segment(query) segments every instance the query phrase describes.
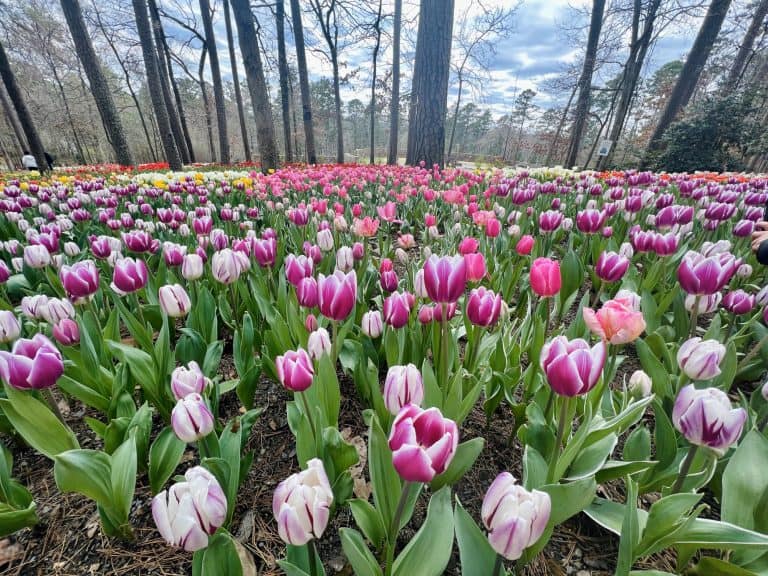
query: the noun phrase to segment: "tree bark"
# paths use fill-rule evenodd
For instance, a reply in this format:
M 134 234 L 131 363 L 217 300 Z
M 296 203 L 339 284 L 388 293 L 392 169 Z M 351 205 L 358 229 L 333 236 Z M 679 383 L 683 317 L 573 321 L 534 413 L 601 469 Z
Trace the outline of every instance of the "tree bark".
M 578 154 L 586 125 L 590 104 L 592 78 L 596 61 L 598 45 L 602 27 L 605 4 L 605 0 L 593 0 L 593 4 L 588 39 L 583 68 L 578 83 L 579 93 L 576 105 L 574 121 L 569 148 L 565 164 L 567 168 L 576 165 Z
M 435 164 L 442 166 L 444 162 L 445 129 L 454 7 L 454 0 L 421 0 L 415 62 L 409 119 L 407 161 L 408 165 L 415 165 L 423 161 L 429 169 Z
M 18 152 L 20 153 L 27 148 L 27 143 L 21 126 L 15 112 L 8 99 L 4 85 L 0 82 L 0 104 L 2 107 L 9 124 L 15 136 L 15 140 L 18 146 Z
M 730 7 L 731 0 L 712 0 L 703 22 L 657 125 L 648 144 L 643 162 L 643 168 L 649 164 L 653 155 L 662 149 L 662 139 L 666 131 L 689 101 L 692 95 Z
M 279 164 L 279 155 L 275 135 L 271 104 L 269 97 L 256 35 L 253 19 L 248 0 L 232 0 L 232 6 L 238 33 L 238 37 L 255 117 L 257 130 L 257 137 L 262 171 L 266 172 L 277 168 Z
M 305 136 L 306 159 L 309 164 L 317 164 L 317 159 L 315 145 L 310 92 L 306 59 L 303 29 L 301 18 L 301 8 L 298 0 L 291 0 L 291 10 L 296 48 L 302 106 L 302 113 Z
M 392 75 L 392 92 L 390 106 L 390 126 L 389 143 L 387 161 L 388 165 L 393 165 L 397 164 L 398 158 L 398 141 L 400 106 L 400 42 L 402 11 L 402 0 L 395 0 L 393 32 L 393 52 Z
M 206 122 L 206 130 L 208 142 L 209 156 L 212 162 L 216 162 L 216 150 L 213 133 L 213 120 L 211 106 L 204 75 L 205 67 L 205 63 L 207 56 L 207 47 L 204 46 L 201 52 L 198 69 L 198 83 L 201 90 L 201 94 Z
M 165 36 L 158 10 L 156 0 L 149 0 L 149 13 L 154 34 L 154 47 L 153 52 L 156 58 L 159 81 L 164 104 L 166 108 L 170 126 L 176 147 L 184 164 L 191 161 L 180 119 L 172 98 L 171 91 L 168 80 L 169 73 L 164 56 Z
M 571 93 L 568 101 L 559 120 L 557 128 L 551 144 L 550 144 L 544 164 L 545 166 L 549 166 L 560 138 L 565 122 L 578 89 L 578 84 L 576 84 Z
M 459 72 L 459 84 L 457 94 L 457 98 L 454 110 L 454 114 L 449 141 L 447 156 L 449 163 L 451 159 L 455 135 L 456 128 L 460 111 L 460 105 L 463 87 L 463 73 Z
M 250 161 L 252 158 L 242 97 L 238 74 L 236 54 L 234 44 L 229 4 L 229 0 L 223 0 L 223 9 L 225 17 L 225 23 L 230 62 L 234 87 L 236 103 L 237 107 L 244 152 L 246 161 Z
M 377 60 L 380 47 L 381 35 L 382 5 L 382 0 L 379 0 L 377 17 L 373 26 L 376 33 L 376 39 L 373 52 L 372 63 L 371 97 L 370 104 L 370 151 L 369 164 L 375 164 L 375 117 L 376 113 L 375 100 L 377 72 Z
M 212 22 L 209 0 L 199 0 L 201 14 L 209 55 L 209 65 L 211 72 L 214 96 L 214 103 L 216 112 L 219 142 L 219 151 L 220 161 L 224 164 L 230 164 L 230 157 L 226 109 L 226 103 L 223 90 L 215 35 Z
M 91 91 L 103 123 L 108 140 L 114 151 L 117 162 L 124 166 L 132 166 L 134 162 L 121 120 L 115 106 L 109 86 L 101 68 L 100 63 L 93 48 L 78 0 L 59 0 L 79 59 L 87 76 Z
M 276 0 L 276 19 L 278 50 L 278 61 L 279 79 L 281 99 L 281 109 L 283 125 L 283 132 L 285 155 L 285 161 L 289 163 L 293 162 L 293 150 L 291 134 L 290 109 L 290 97 L 288 83 L 288 67 L 285 42 L 285 23 L 284 0 Z
M 748 29 L 743 39 L 738 52 L 734 60 L 724 86 L 725 93 L 730 93 L 737 88 L 742 78 L 749 59 L 752 56 L 755 42 L 764 24 L 768 11 L 768 0 L 762 0 L 757 7 Z
M 158 57 L 153 40 L 145 0 L 132 0 L 146 73 L 148 87 L 162 143 L 166 158 L 172 170 L 182 170 L 182 162 L 171 127 L 167 109 L 163 95 L 158 67 Z
M 196 158 L 188 126 L 181 96 L 174 74 L 170 50 L 163 34 L 163 54 L 165 59 L 171 91 L 172 91 L 183 137 L 184 138 L 185 146 L 190 162 L 196 162 Z

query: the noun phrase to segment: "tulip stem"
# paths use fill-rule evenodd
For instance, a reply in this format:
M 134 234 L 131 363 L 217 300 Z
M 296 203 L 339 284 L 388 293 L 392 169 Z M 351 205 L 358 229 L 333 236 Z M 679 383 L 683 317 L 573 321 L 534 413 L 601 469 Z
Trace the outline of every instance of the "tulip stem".
M 339 349 L 337 345 L 338 329 L 338 324 L 335 320 L 331 322 L 332 331 L 331 352 L 331 358 L 332 364 L 335 370 L 337 362 L 337 356 Z
M 565 433 L 566 420 L 567 420 L 570 401 L 570 397 L 562 397 L 556 440 L 553 450 L 548 469 L 547 478 L 547 483 L 551 484 L 555 482 L 556 469 L 560 454 Z
M 502 574 L 503 564 L 503 558 L 501 554 L 497 554 L 496 560 L 493 571 L 493 576 L 499 576 Z
M 696 445 L 691 445 L 687 455 L 681 466 L 678 477 L 675 482 L 672 488 L 671 494 L 675 494 L 680 491 L 689 472 L 698 448 Z
M 307 543 L 307 552 L 309 561 L 310 571 L 310 576 L 317 576 L 316 556 L 318 556 L 315 542 L 314 538 Z
M 701 295 L 696 295 L 694 300 L 694 304 L 693 308 L 691 312 L 691 324 L 689 338 L 693 338 L 696 334 L 697 322 L 698 318 L 699 306 L 701 298 Z
M 448 321 L 447 317 L 448 313 L 448 305 L 444 303 L 441 306 L 441 359 L 440 374 L 440 385 L 446 395 L 447 394 L 449 371 L 449 354 L 448 350 L 449 346 L 449 336 Z
M 40 391 L 43 396 L 58 419 L 63 423 L 65 423 L 64 418 L 52 393 L 49 388 L 45 388 Z
M 316 437 L 317 433 L 311 413 L 311 409 L 309 404 L 305 393 L 301 392 L 296 392 L 301 398 L 303 405 L 312 433 L 313 438 L 316 443 Z
M 385 571 L 385 576 L 391 576 L 394 558 L 394 554 L 402 515 L 411 490 L 412 483 L 405 480 L 402 491 L 389 532 L 389 536 L 387 544 L 387 551 Z
M 749 363 L 760 351 L 765 344 L 768 343 L 768 334 L 766 334 L 738 364 L 737 368 L 737 372 L 741 371 L 742 369 L 746 367 Z

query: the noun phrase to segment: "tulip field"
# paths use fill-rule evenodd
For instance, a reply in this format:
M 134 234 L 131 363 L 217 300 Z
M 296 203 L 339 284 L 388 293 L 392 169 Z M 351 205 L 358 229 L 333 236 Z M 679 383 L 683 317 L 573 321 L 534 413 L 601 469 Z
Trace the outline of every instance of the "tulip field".
M 7 574 L 147 574 L 332 576 L 663 575 L 768 575 L 768 384 L 768 278 L 749 243 L 768 201 L 768 178 L 739 175 L 476 170 L 385 166 L 330 165 L 286 168 L 271 173 L 210 167 L 188 172 L 86 170 L 7 175 L 0 185 L 0 571 Z

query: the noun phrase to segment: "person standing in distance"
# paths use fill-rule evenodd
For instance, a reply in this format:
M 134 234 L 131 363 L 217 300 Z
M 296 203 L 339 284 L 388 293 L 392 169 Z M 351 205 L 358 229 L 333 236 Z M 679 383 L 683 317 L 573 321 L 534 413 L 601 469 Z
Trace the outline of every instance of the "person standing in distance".
M 21 161 L 24 169 L 30 171 L 38 170 L 37 162 L 34 156 L 30 154 L 29 150 L 24 150 L 23 155 Z

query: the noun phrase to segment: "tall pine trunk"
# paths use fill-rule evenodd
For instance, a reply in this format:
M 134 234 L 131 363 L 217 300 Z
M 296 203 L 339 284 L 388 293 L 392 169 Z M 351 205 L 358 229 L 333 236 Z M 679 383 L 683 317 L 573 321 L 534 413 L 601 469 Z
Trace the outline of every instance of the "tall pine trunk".
M 201 95 L 203 102 L 203 106 L 206 123 L 206 130 L 208 145 L 209 157 L 212 162 L 216 162 L 216 151 L 213 134 L 213 122 L 212 111 L 206 83 L 204 78 L 205 70 L 205 63 L 207 56 L 207 48 L 204 46 L 201 52 L 198 68 L 198 79 L 197 81 L 201 91 Z
M 372 60 L 371 98 L 370 103 L 370 149 L 369 160 L 370 164 L 375 164 L 375 119 L 376 111 L 375 102 L 378 54 L 380 49 L 381 33 L 382 7 L 382 0 L 379 0 L 377 16 L 373 26 L 376 36 Z
M 407 161 L 408 165 L 415 165 L 423 161 L 429 169 L 434 163 L 442 166 L 444 162 L 445 136 L 445 129 L 454 7 L 454 0 L 421 0 L 414 71 L 409 119 Z
M 586 126 L 590 106 L 592 77 L 594 72 L 597 54 L 598 44 L 602 27 L 605 4 L 605 0 L 593 0 L 593 4 L 587 46 L 582 71 L 578 82 L 579 92 L 576 105 L 574 121 L 569 148 L 565 164 L 567 168 L 576 165 L 581 143 Z
M 670 96 L 649 142 L 643 162 L 643 166 L 647 166 L 651 161 L 653 156 L 661 150 L 663 137 L 665 132 L 688 103 L 693 93 L 730 7 L 731 0 L 712 0 L 707 13 Z
M 170 50 L 165 39 L 165 35 L 163 33 L 163 53 L 165 57 L 166 64 L 171 91 L 172 91 L 185 144 L 185 146 L 190 162 L 196 162 L 196 158 L 188 126 L 181 96 L 175 77 L 173 69 L 173 63 L 171 57 Z
M 87 77 L 95 101 L 106 131 L 107 138 L 114 151 L 117 162 L 124 166 L 131 166 L 134 162 L 121 120 L 115 106 L 109 86 L 103 73 L 98 59 L 91 43 L 90 36 L 85 24 L 78 0 L 61 0 L 61 6 L 73 40 L 77 54 Z
M 283 124 L 283 132 L 285 155 L 285 160 L 288 164 L 293 161 L 293 150 L 291 134 L 290 107 L 290 102 L 288 70 L 285 41 L 285 23 L 284 0 L 276 0 L 276 19 L 278 50 L 278 59 L 279 79 L 281 99 L 281 109 Z
M 390 166 L 397 164 L 398 158 L 398 147 L 400 104 L 400 42 L 402 11 L 402 0 L 395 0 L 393 32 L 393 53 L 392 76 L 392 92 L 390 106 L 390 129 L 387 162 Z
M 229 4 L 229 0 L 224 0 L 223 4 L 223 8 L 225 16 L 225 23 L 231 70 L 236 102 L 237 107 L 244 152 L 246 161 L 250 161 L 252 157 L 247 128 L 246 119 L 239 80 L 235 48 L 234 44 Z
M 163 95 L 158 67 L 158 56 L 154 46 L 145 0 L 132 0 L 136 22 L 146 73 L 147 82 L 160 137 L 166 158 L 172 170 L 182 170 L 182 160 L 176 145 Z
M 0 82 L 0 103 L 10 126 L 14 134 L 20 155 L 22 151 L 27 148 L 27 142 L 22 128 L 11 104 L 8 99 L 4 85 Z
M 724 86 L 725 91 L 729 93 L 735 90 L 742 78 L 749 59 L 753 52 L 755 42 L 765 24 L 766 17 L 768 14 L 768 0 L 761 0 L 755 11 L 749 27 L 743 39 L 738 52 L 734 60 Z
M 256 33 L 250 8 L 249 0 L 232 0 L 232 6 L 238 33 L 238 37 L 256 121 L 258 142 L 262 171 L 274 170 L 279 166 L 279 155 L 276 143 L 272 111 L 257 40 Z
M 210 5 L 209 0 L 200 0 L 199 4 L 209 55 L 209 62 L 212 79 L 219 140 L 219 149 L 220 161 L 224 164 L 230 164 L 230 157 L 226 110 L 226 103 L 223 90 L 215 35 L 211 18 Z
M 291 13 L 293 22 L 294 36 L 294 40 L 296 47 L 302 107 L 302 114 L 305 136 L 306 159 L 309 164 L 317 164 L 317 157 L 315 145 L 310 92 L 306 59 L 304 37 L 301 16 L 301 8 L 298 0 L 291 0 Z

